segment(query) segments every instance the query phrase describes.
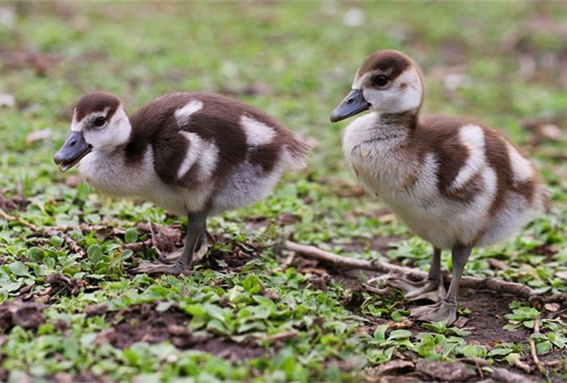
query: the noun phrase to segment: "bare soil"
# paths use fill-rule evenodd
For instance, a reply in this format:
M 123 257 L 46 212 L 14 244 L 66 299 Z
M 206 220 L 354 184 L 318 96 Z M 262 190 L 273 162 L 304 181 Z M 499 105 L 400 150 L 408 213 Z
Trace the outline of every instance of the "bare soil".
M 150 304 L 143 304 L 129 307 L 116 313 L 112 313 L 107 316 L 107 321 L 112 323 L 112 327 L 98 334 L 95 343 L 100 344 L 109 343 L 118 348 L 126 348 L 137 342 L 146 342 L 152 344 L 160 343 L 167 340 L 176 347 L 180 349 L 190 349 L 208 352 L 235 362 L 242 360 L 260 357 L 264 355 L 266 351 L 252 342 L 247 342 L 239 344 L 224 338 L 211 336 L 191 331 L 188 326 L 191 316 L 174 307 L 162 312 L 156 311 L 156 305 Z

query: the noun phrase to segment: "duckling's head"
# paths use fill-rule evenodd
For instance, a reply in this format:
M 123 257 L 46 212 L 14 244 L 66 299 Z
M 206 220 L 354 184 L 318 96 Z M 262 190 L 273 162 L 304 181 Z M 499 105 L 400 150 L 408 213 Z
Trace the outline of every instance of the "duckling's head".
M 74 111 L 70 134 L 61 148 L 54 156 L 54 162 L 59 165 L 62 171 L 66 171 L 79 163 L 82 158 L 92 151 L 112 151 L 116 148 L 127 143 L 130 137 L 132 127 L 120 99 L 114 95 L 103 92 L 92 92 L 81 98 Z
M 333 123 L 352 116 L 369 109 L 382 114 L 391 114 L 418 111 L 421 105 L 423 96 L 423 84 L 420 72 L 414 61 L 399 51 L 391 50 L 382 50 L 373 53 L 365 59 L 355 75 L 351 91 L 341 103 L 331 114 L 330 118 Z

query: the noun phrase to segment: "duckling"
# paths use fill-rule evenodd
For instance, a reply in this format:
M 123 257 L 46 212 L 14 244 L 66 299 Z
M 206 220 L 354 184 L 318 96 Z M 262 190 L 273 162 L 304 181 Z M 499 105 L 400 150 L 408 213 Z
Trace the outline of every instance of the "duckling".
M 180 257 L 175 264 L 143 264 L 134 271 L 141 273 L 179 274 L 189 270 L 207 251 L 206 221 L 208 216 L 256 202 L 267 197 L 285 171 L 303 169 L 308 148 L 280 123 L 259 109 L 225 96 L 203 92 L 166 94 L 152 101 L 129 118 L 122 101 L 115 95 L 103 92 L 93 92 L 82 97 L 74 110 L 70 134 L 59 151 L 54 155 L 54 161 L 64 172 L 79 164 L 79 171 L 89 184 L 104 193 L 115 196 L 134 195 L 153 202 L 173 214 L 188 217 L 188 231 Z
M 352 121 L 345 129 L 343 139 L 343 150 L 346 161 L 365 190 L 388 206 L 397 218 L 408 226 L 413 232 L 433 245 L 433 260 L 426 280 L 415 282 L 401 276 L 390 278 L 389 283 L 402 289 L 408 299 L 429 299 L 438 302 L 412 310 L 411 315 L 421 321 L 436 321 L 447 320 L 450 325 L 457 318 L 457 298 L 460 281 L 465 265 L 473 248 L 497 243 L 506 239 L 531 219 L 546 203 L 546 190 L 536 169 L 520 151 L 498 132 L 484 124 L 469 118 L 454 116 L 420 116 L 420 110 L 424 95 L 424 86 L 421 73 L 415 62 L 403 53 L 392 50 L 381 50 L 373 53 L 365 59 L 355 75 L 351 91 L 330 115 L 331 122 L 337 122 L 370 109 L 370 112 Z M 441 264 L 441 251 L 450 248 L 453 264 L 452 279 L 447 293 L 443 287 Z

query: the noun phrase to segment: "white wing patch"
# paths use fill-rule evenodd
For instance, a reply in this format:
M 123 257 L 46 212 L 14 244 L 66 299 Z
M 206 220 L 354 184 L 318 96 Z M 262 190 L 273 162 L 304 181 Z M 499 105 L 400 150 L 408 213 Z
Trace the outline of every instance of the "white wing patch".
M 198 177 L 199 181 L 204 181 L 210 178 L 216 168 L 217 162 L 218 162 L 219 150 L 213 141 L 207 141 L 203 141 L 201 154 L 199 161 L 200 167 Z
M 202 101 L 198 100 L 192 100 L 184 106 L 180 108 L 175 111 L 175 116 L 177 120 L 178 125 L 183 126 L 187 124 L 191 115 L 202 109 L 204 105 Z
M 181 131 L 180 134 L 185 137 L 190 144 L 182 163 L 178 169 L 177 175 L 180 180 L 190 169 L 197 161 L 202 148 L 201 147 L 203 141 L 196 133 Z
M 198 161 L 200 166 L 200 171 L 197 176 L 199 180 L 204 180 L 211 176 L 216 167 L 219 151 L 217 146 L 211 141 L 202 139 L 197 133 L 181 131 L 179 133 L 185 137 L 190 144 L 182 163 L 179 168 L 177 174 L 178 178 L 181 179 Z
M 486 166 L 485 145 L 484 131 L 480 126 L 472 124 L 468 124 L 460 127 L 459 135 L 461 142 L 468 150 L 468 156 L 464 165 L 460 170 L 457 176 L 453 181 L 450 187 L 450 190 L 458 190 L 474 177 Z
M 261 122 L 246 116 L 242 116 L 240 122 L 245 132 L 247 144 L 250 146 L 258 146 L 268 144 L 272 142 L 277 132 L 271 127 Z
M 530 162 L 525 158 L 509 143 L 507 143 L 507 148 L 511 166 L 512 170 L 513 176 L 514 181 L 519 182 L 523 182 L 531 179 L 534 174 L 534 170 Z

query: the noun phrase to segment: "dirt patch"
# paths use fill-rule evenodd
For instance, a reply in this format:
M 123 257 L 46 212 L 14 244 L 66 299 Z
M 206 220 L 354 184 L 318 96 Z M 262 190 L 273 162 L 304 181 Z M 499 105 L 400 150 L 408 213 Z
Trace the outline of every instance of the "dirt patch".
M 488 362 L 479 359 L 470 365 L 466 358 L 462 361 L 449 363 L 453 366 L 449 368 L 441 362 L 409 359 L 405 356 L 400 359 L 392 359 L 388 368 L 381 368 L 382 364 L 367 369 L 367 381 L 383 382 L 462 381 L 509 382 L 529 382 L 541 380 L 535 364 L 529 356 L 522 360 L 529 364 L 530 374 L 505 362 L 500 362 L 490 367 L 497 368 L 489 379 L 481 367 L 489 367 Z M 475 290 L 462 288 L 459 294 L 460 309 L 467 309 L 471 312 L 467 317 L 459 318 L 458 325 L 472 332 L 464 338 L 467 343 L 485 346 L 489 351 L 498 344 L 507 343 L 522 344 L 528 351 L 530 347 L 528 341 L 532 333 L 530 329 L 521 327 L 513 330 L 502 329 L 508 322 L 504 315 L 511 313 L 510 304 L 520 299 L 516 296 L 498 293 L 487 290 Z M 363 292 L 364 288 L 363 284 L 369 278 L 379 275 L 379 273 L 352 269 L 343 269 L 297 256 L 296 265 L 300 271 L 303 264 L 311 262 L 310 267 L 325 270 L 335 282 L 343 285 L 351 292 L 350 297 L 344 301 L 344 307 L 359 315 L 366 316 L 360 309 L 364 299 Z M 394 323 L 381 318 L 366 317 L 372 325 L 360 331 L 374 331 L 375 325 Z M 394 290 L 386 288 L 377 293 L 376 302 L 386 297 L 391 300 L 395 298 Z M 422 331 L 420 323 L 408 321 L 406 328 L 416 331 Z M 540 361 L 565 358 L 566 351 L 559 355 L 540 357 Z M 550 371 L 551 381 L 556 382 L 563 381 L 557 372 Z M 405 302 L 400 297 L 400 303 L 408 309 L 420 303 L 412 302 Z M 486 366 L 477 364 L 486 362 Z
M 43 311 L 46 306 L 42 304 L 34 302 L 8 301 L 0 305 L 0 330 L 6 333 L 10 331 L 15 326 L 20 326 L 26 329 L 36 329 L 45 322 L 43 315 Z
M 221 270 L 223 271 L 240 272 L 243 266 L 254 259 L 260 257 L 263 249 L 258 244 L 252 243 L 243 244 L 232 240 L 228 247 L 230 251 L 224 251 L 220 249 L 212 248 L 202 261 L 204 267 L 217 271 Z M 215 236 L 215 242 L 219 243 L 227 240 L 220 234 Z
M 385 383 L 412 383 L 427 382 L 431 381 L 436 382 L 474 382 L 495 383 L 499 382 L 506 383 L 530 383 L 535 381 L 520 374 L 500 368 L 495 369 L 492 375 L 482 371 L 480 367 L 487 367 L 488 365 L 480 366 L 472 363 L 424 360 L 413 361 L 403 360 L 392 360 L 374 367 L 367 368 L 365 371 L 366 375 L 366 381 Z
M 100 344 L 110 343 L 115 347 L 122 349 L 126 348 L 137 342 L 145 342 L 153 344 L 169 341 L 177 348 L 185 350 L 190 349 L 208 352 L 220 357 L 226 358 L 232 362 L 264 356 L 266 352 L 264 348 L 258 346 L 252 341 L 236 343 L 224 338 L 212 337 L 207 334 L 193 331 L 187 326 L 192 317 L 174 307 L 162 312 L 157 311 L 155 305 L 144 304 L 135 305 L 115 313 L 110 314 L 107 320 L 114 326 L 99 333 L 96 338 L 95 343 Z
M 473 341 L 483 345 L 493 346 L 499 343 L 520 343 L 524 341 L 529 337 L 530 333 L 527 329 L 521 328 L 514 330 L 504 330 L 501 328 L 509 322 L 503 316 L 511 313 L 509 306 L 511 302 L 518 301 L 517 297 L 505 294 L 499 295 L 489 291 L 478 291 L 467 289 L 461 289 L 459 293 L 459 300 L 461 308 L 469 309 L 471 312 L 465 324 L 466 328 L 472 328 L 472 334 L 464 338 L 469 342 Z
M 24 196 L 17 194 L 10 197 L 6 197 L 6 190 L 2 189 L 0 192 L 0 207 L 4 212 L 8 213 L 14 210 L 24 211 L 27 204 L 27 202 Z
M 388 251 L 395 247 L 395 244 L 403 240 L 398 237 L 383 237 L 374 237 L 369 239 L 365 238 L 355 238 L 348 243 L 342 245 L 344 252 L 355 253 L 363 253 L 372 250 L 380 253 L 386 255 Z

